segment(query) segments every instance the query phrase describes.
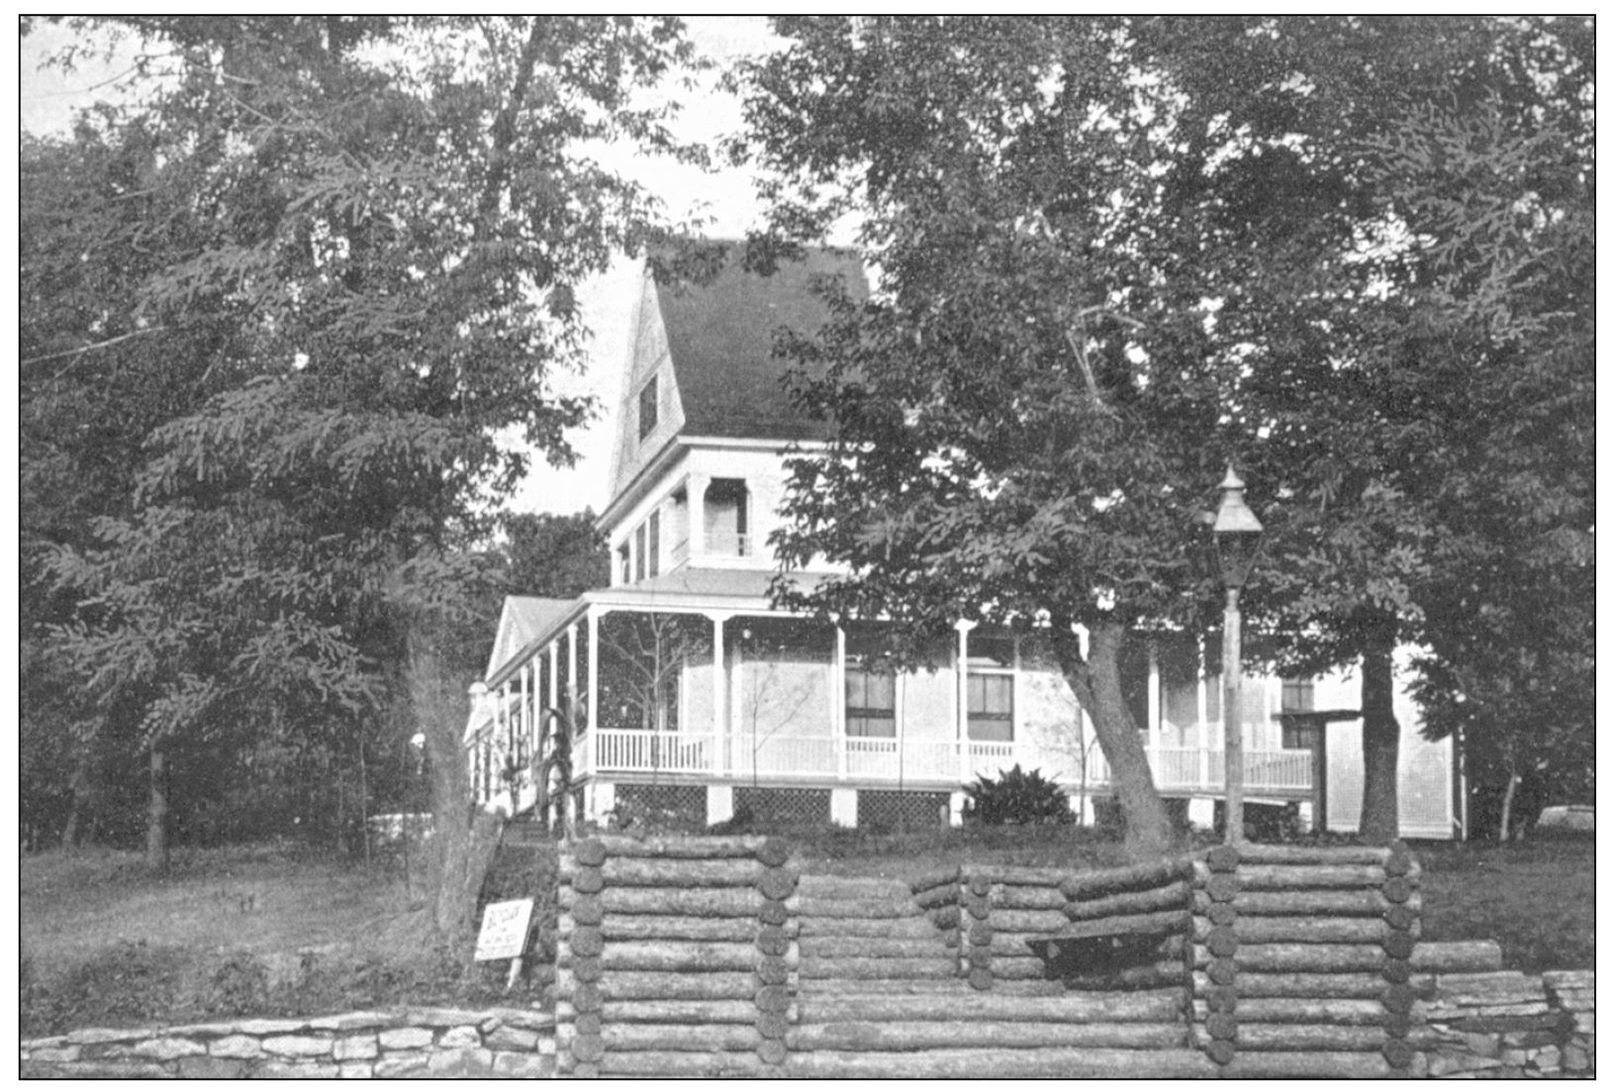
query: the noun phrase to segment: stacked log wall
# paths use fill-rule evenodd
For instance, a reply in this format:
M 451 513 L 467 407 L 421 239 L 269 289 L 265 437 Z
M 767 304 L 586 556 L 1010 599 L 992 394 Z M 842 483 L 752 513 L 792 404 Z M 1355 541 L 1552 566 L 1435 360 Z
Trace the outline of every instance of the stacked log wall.
M 786 866 L 788 851 L 779 841 L 746 836 L 647 841 L 603 835 L 578 842 L 562 856 L 557 977 L 557 1069 L 564 1076 L 769 1076 L 786 1062 L 785 1032 L 796 1016 L 797 922 L 795 916 L 796 872 Z
M 1135 953 L 1130 964 L 1098 959 L 1092 966 L 1081 964 L 1063 969 L 1062 976 L 1067 989 L 1090 991 L 1112 990 L 1129 991 L 1169 987 L 1184 988 L 1186 983 L 1185 957 L 1190 929 L 1190 878 L 1193 865 L 1189 859 L 1178 858 L 1067 876 L 1060 885 L 1067 933 L 1078 934 L 1099 930 L 1109 932 L 1118 943 L 1128 942 Z
M 1191 863 L 1191 934 L 1186 964 L 1190 971 L 1192 1040 L 1230 1077 L 1307 1077 L 1408 1076 L 1418 1071 L 1417 1057 L 1431 1044 L 1411 985 L 1420 932 L 1419 866 L 1407 847 L 1300 848 L 1249 844 L 1213 848 Z

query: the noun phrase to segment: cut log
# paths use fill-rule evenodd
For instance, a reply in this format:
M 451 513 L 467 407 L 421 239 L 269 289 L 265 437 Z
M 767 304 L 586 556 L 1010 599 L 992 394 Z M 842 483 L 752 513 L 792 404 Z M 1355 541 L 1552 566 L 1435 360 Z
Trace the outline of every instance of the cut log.
M 1167 987 L 1183 986 L 1187 971 L 1179 960 L 1160 960 L 1149 964 L 1129 966 L 1108 971 L 1072 973 L 1063 976 L 1063 986 L 1070 991 L 1089 992 L 1115 991 L 1124 992 L 1152 991 Z
M 995 933 L 995 927 L 992 920 L 977 920 L 972 923 L 968 932 L 970 945 L 989 945 Z
M 668 1051 L 606 1052 L 597 1063 L 601 1074 L 618 1076 L 714 1078 L 721 1077 L 766 1077 L 775 1068 L 763 1063 L 754 1052 L 698 1052 Z
M 754 967 L 760 958 L 758 952 L 749 945 L 734 943 L 696 942 L 614 942 L 607 944 L 601 956 L 603 966 L 608 972 L 627 971 L 700 972 L 748 970 Z
M 1061 883 L 1060 889 L 1069 899 L 1078 900 L 1091 899 L 1099 896 L 1162 886 L 1189 877 L 1192 871 L 1190 858 L 1177 858 L 1119 868 L 1072 875 Z
M 614 887 L 655 887 L 700 888 L 750 886 L 769 870 L 751 858 L 706 859 L 627 858 L 609 858 L 600 869 L 607 884 Z
M 1187 1048 L 1115 1049 L 1092 1048 L 997 1049 L 945 1048 L 906 1054 L 900 1060 L 891 1054 L 851 1051 L 819 1051 L 794 1053 L 785 1070 L 798 1077 L 855 1079 L 900 1077 L 937 1079 L 1088 1078 L 1180 1078 L 1212 1076 L 1215 1068 L 1203 1055 Z
M 1237 1052 L 1231 1062 L 1223 1068 L 1223 1077 L 1249 1079 L 1265 1078 L 1315 1079 L 1386 1078 L 1392 1070 L 1380 1053 L 1347 1051 L 1315 1052 L 1247 1052 L 1238 1045 Z
M 761 874 L 755 883 L 755 888 L 768 899 L 774 901 L 783 901 L 792 895 L 797 886 L 798 878 L 794 872 L 786 869 L 768 869 Z
M 1358 890 L 1276 891 L 1241 892 L 1236 910 L 1241 917 L 1308 915 L 1316 916 L 1335 915 L 1382 916 L 1392 904 L 1376 889 Z M 1192 909 L 1202 914 L 1208 913 L 1217 901 L 1206 892 L 1198 890 L 1192 895 Z M 1419 902 L 1417 896 L 1409 902 L 1418 908 Z
M 631 1023 L 653 1023 L 691 1025 L 706 1024 L 753 1024 L 760 1012 L 752 1000 L 675 1000 L 671 999 L 620 1001 L 607 999 L 603 1004 L 601 1015 L 603 1022 L 614 1024 Z
M 1026 910 L 1001 910 L 997 908 L 991 914 L 990 920 L 993 927 L 1006 932 L 1016 932 L 1039 933 L 1062 929 L 1068 924 L 1068 917 L 1064 912 L 1057 910 L 1040 911 Z
M 826 918 L 901 918 L 922 914 L 912 900 L 854 900 L 818 897 L 799 892 L 795 899 L 795 910 L 804 917 L 812 916 Z
M 944 928 L 934 924 L 933 920 L 922 916 L 900 919 L 825 919 L 821 918 L 793 919 L 787 925 L 795 928 L 800 938 L 817 937 L 879 937 L 888 936 L 901 939 L 925 938 L 936 941 Z
M 783 957 L 765 957 L 760 959 L 754 970 L 755 975 L 761 984 L 767 986 L 778 986 L 786 984 L 791 976 L 792 968 L 788 963 L 788 959 Z
M 746 918 L 700 918 L 672 916 L 612 914 L 605 917 L 600 926 L 601 934 L 609 940 L 745 941 L 752 941 L 760 926 L 755 920 Z M 795 936 L 799 930 L 794 919 L 781 928 L 789 936 Z
M 1182 1008 L 1182 994 L 1175 989 L 1128 994 L 1094 995 L 1075 994 L 1058 997 L 940 993 L 847 997 L 837 1002 L 802 1001 L 802 1023 L 975 1020 L 981 1022 L 1056 1022 L 1069 1023 L 1176 1022 Z
M 990 936 L 986 946 L 993 958 L 1026 958 L 1045 959 L 1048 955 L 1043 947 L 1047 944 L 1048 935 L 1040 933 L 1024 933 L 995 933 Z
M 783 926 L 794 917 L 794 910 L 795 898 L 786 900 L 765 900 L 759 905 L 757 917 L 761 924 L 773 926 Z
M 649 838 L 643 840 L 623 835 L 599 835 L 592 840 L 601 845 L 608 857 L 622 858 L 717 859 L 735 858 L 752 859 L 766 841 L 760 836 L 720 836 Z M 581 841 L 580 847 L 592 841 Z
M 911 902 L 918 907 L 924 909 L 935 909 L 957 904 L 960 894 L 960 887 L 954 883 L 947 885 L 938 885 L 914 895 Z
M 597 895 L 580 895 L 573 898 L 571 903 L 562 906 L 559 918 L 569 918 L 578 925 L 597 925 L 603 920 L 605 911 Z
M 1188 883 L 1177 881 L 1156 888 L 1082 900 L 1075 900 L 1065 905 L 1065 913 L 1068 918 L 1078 920 L 1145 913 L 1168 909 L 1178 909 L 1188 907 L 1191 901 Z
M 1046 963 L 1043 959 L 1035 957 L 1014 958 L 1001 956 L 995 956 L 988 968 L 996 980 L 1014 980 L 1047 979 L 1055 978 L 1047 968 Z
M 892 979 L 953 978 L 956 974 L 956 965 L 952 958 L 941 955 L 933 957 L 888 958 L 879 960 L 848 958 L 828 958 L 804 956 L 797 967 L 800 979 Z
M 803 956 L 826 957 L 858 957 L 872 959 L 881 959 L 897 957 L 934 957 L 947 960 L 951 955 L 935 931 L 932 937 L 925 939 L 892 939 L 876 937 L 808 937 L 800 940 L 800 948 Z
M 880 878 L 849 878 L 833 876 L 804 874 L 799 877 L 800 894 L 829 899 L 887 900 L 908 902 L 912 901 L 912 893 L 904 883 L 896 880 Z
M 597 957 L 604 949 L 604 941 L 600 928 L 590 927 L 583 927 L 577 929 L 567 936 L 567 943 L 569 951 L 574 958 Z
M 799 980 L 798 990 L 803 1005 L 829 1003 L 835 1004 L 876 995 L 967 995 L 971 993 L 965 980 L 953 977 L 945 979 L 880 979 L 858 980 L 836 979 Z
M 991 891 L 991 902 L 996 912 L 1002 909 L 1023 910 L 1061 910 L 1067 905 L 1067 898 L 1060 889 L 1040 886 L 1002 886 Z
M 1498 972 L 1502 966 L 1501 948 L 1496 941 L 1475 941 L 1424 942 L 1417 946 L 1409 960 L 1411 968 L 1418 972 Z
M 1388 848 L 1367 846 L 1316 847 L 1282 845 L 1248 844 L 1238 847 L 1242 865 L 1370 866 L 1384 868 L 1392 853 Z
M 1236 875 L 1240 888 L 1244 891 L 1285 891 L 1311 889 L 1343 889 L 1380 888 L 1390 880 L 1381 865 L 1252 865 L 1242 864 Z
M 963 872 L 971 881 L 982 877 L 992 885 L 1048 887 L 1057 889 L 1062 882 L 1073 875 L 1072 871 L 1063 869 L 986 865 L 963 866 Z
M 606 1018 L 601 1031 L 601 1043 L 611 1051 L 753 1051 L 760 1042 L 760 1037 L 750 1020 L 745 1024 L 695 1024 L 675 1025 L 653 1024 L 615 1024 Z
M 790 990 L 784 986 L 763 986 L 754 994 L 754 1004 L 759 1011 L 769 1013 L 783 1013 L 789 1011 L 794 1003 Z
M 760 897 L 752 888 L 691 889 L 669 888 L 632 888 L 610 887 L 600 892 L 598 898 L 605 912 L 619 914 L 686 915 L 700 917 L 758 917 L 760 910 Z
M 766 866 L 773 867 L 780 867 L 785 866 L 791 856 L 791 848 L 787 842 L 777 837 L 769 837 L 755 850 L 755 857 Z
M 1211 1000 L 1195 1000 L 1193 1008 L 1197 1020 L 1216 1012 L 1235 1012 L 1242 1026 L 1241 1035 L 1244 1040 L 1249 1025 L 1268 1023 L 1294 1025 L 1314 1024 L 1381 1027 L 1387 1012 L 1381 1002 L 1371 998 L 1352 999 L 1256 998 L 1241 997 L 1233 1010 L 1216 1010 Z
M 960 879 L 960 871 L 959 866 L 945 869 L 934 870 L 913 880 L 909 886 L 912 893 L 918 894 L 940 886 L 958 886 Z
M 1049 936 L 1056 940 L 1073 941 L 1104 938 L 1180 934 L 1188 931 L 1191 921 L 1191 913 L 1184 910 L 1117 916 L 1071 922 L 1059 932 Z
M 1298 916 L 1243 917 L 1238 916 L 1232 925 L 1235 936 L 1241 943 L 1381 943 L 1392 931 L 1382 920 L 1371 917 L 1317 918 Z M 1206 941 L 1216 929 L 1207 918 L 1197 917 L 1193 923 L 1193 933 L 1198 941 Z
M 1301 1023 L 1282 1024 L 1270 1023 L 1251 1023 L 1245 1016 L 1243 1003 L 1236 1014 L 1241 1018 L 1238 1047 L 1242 1054 L 1257 1051 L 1358 1051 L 1379 1052 L 1388 1039 L 1385 1031 L 1379 1026 Z
M 1207 865 L 1212 872 L 1233 872 L 1241 861 L 1242 853 L 1238 847 L 1230 844 L 1226 844 L 1209 849 L 1204 856 Z
M 927 917 L 938 929 L 952 929 L 960 926 L 962 913 L 958 907 L 954 906 L 934 908 L 927 912 Z
M 969 1020 L 959 1021 L 845 1022 L 830 1024 L 804 1024 L 787 1031 L 786 1042 L 792 1051 L 845 1051 L 909 1052 L 951 1048 L 994 1048 L 998 1049 L 1068 1047 L 1121 1048 L 1172 1048 L 1182 1044 L 1185 1029 L 1176 1023 L 1090 1023 L 1022 1022 Z
M 759 952 L 767 956 L 786 956 L 795 945 L 795 941 L 786 931 L 784 927 L 764 926 L 759 929 L 754 945 Z
M 1239 972 L 1315 973 L 1364 972 L 1382 970 L 1386 957 L 1379 945 L 1365 944 L 1334 944 L 1270 943 L 1254 945 L 1240 945 L 1233 959 Z M 1194 967 L 1205 968 L 1214 961 L 1204 946 L 1195 946 Z

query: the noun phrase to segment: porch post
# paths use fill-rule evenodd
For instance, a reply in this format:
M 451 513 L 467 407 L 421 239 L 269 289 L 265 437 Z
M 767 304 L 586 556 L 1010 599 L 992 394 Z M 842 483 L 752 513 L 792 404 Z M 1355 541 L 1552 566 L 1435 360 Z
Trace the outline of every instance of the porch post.
M 578 689 L 578 626 L 576 622 L 567 629 L 568 645 L 568 688 L 570 704 L 568 711 L 568 726 L 575 740 L 580 731 L 575 718 L 579 700 Z M 588 745 L 594 742 L 592 736 L 586 739 L 585 752 L 574 752 L 577 759 L 576 771 L 587 771 L 589 766 L 588 753 Z M 570 790 L 571 784 L 567 784 L 564 789 Z
M 956 623 L 957 633 L 955 712 L 955 720 L 960 781 L 963 785 L 972 781 L 968 723 L 969 694 L 968 689 L 968 633 L 974 626 L 974 622 L 961 620 Z
M 1154 638 L 1148 645 L 1147 730 L 1146 746 L 1148 761 L 1154 779 L 1159 788 L 1164 785 L 1161 755 L 1161 678 L 1157 644 Z
M 694 557 L 705 554 L 705 495 L 710 479 L 707 475 L 692 473 L 687 476 L 687 502 L 689 514 L 688 557 Z
M 587 613 L 588 648 L 587 709 L 588 728 L 593 739 L 597 726 L 598 716 L 599 626 L 599 615 L 595 607 L 591 606 Z
M 728 614 L 718 613 L 708 613 L 713 625 L 713 717 L 712 730 L 717 751 L 714 762 L 717 770 L 728 772 L 734 768 L 734 760 L 729 733 L 728 710 L 728 696 L 729 688 L 725 662 L 724 625 Z M 696 499 L 691 499 L 693 521 L 699 513 Z M 699 530 L 693 526 L 693 546 Z
M 1206 657 L 1205 638 L 1201 633 L 1197 635 L 1197 733 L 1199 753 L 1199 785 L 1203 788 L 1210 787 L 1210 725 L 1208 713 Z
M 833 669 L 834 690 L 837 710 L 833 720 L 834 737 L 833 741 L 836 753 L 837 775 L 839 779 L 847 779 L 846 693 L 846 631 L 839 623 L 836 628 L 836 642 Z
M 519 743 L 519 758 L 525 769 L 527 761 L 523 758 L 530 755 L 534 744 L 533 682 L 530 677 L 530 672 L 534 666 L 534 659 L 530 658 L 520 668 L 519 726 L 521 739 Z

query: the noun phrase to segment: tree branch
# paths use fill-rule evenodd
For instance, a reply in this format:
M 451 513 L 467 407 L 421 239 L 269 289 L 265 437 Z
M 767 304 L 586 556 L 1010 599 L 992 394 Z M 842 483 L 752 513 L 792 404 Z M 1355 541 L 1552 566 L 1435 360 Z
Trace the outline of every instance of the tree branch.
M 112 346 L 138 336 L 167 330 L 165 326 L 156 326 L 138 330 L 102 341 L 58 352 L 28 358 L 20 361 L 18 366 L 26 366 L 74 356 L 80 356 L 91 351 Z M 65 372 L 65 368 L 58 375 Z

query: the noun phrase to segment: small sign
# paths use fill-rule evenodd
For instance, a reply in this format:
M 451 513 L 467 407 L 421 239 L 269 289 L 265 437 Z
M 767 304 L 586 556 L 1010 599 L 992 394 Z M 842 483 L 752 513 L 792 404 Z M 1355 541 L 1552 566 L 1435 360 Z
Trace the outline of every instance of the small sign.
M 496 960 L 521 957 L 525 949 L 533 903 L 532 899 L 491 903 L 486 906 L 474 956 L 474 960 Z

